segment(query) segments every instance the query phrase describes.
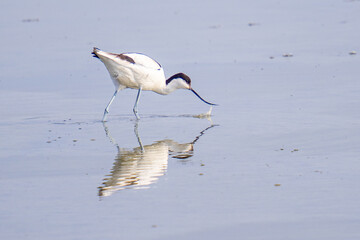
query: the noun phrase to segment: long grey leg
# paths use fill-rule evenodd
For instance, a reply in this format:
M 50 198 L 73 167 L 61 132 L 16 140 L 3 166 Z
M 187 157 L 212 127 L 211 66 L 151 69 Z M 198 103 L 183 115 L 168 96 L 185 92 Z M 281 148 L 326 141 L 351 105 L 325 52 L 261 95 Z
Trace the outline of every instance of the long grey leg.
M 136 120 L 136 122 L 134 126 L 134 131 L 138 141 L 141 151 L 143 152 L 145 151 L 140 137 L 138 131 L 138 122 L 140 121 Z
M 134 113 L 137 119 L 141 119 L 140 118 L 137 113 L 138 113 L 138 107 L 137 107 L 140 97 L 142 89 L 140 88 L 139 88 L 135 104 L 133 110 Z
M 112 103 L 114 100 L 118 92 L 118 90 L 116 90 L 110 101 L 105 109 L 103 118 L 102 120 L 103 122 L 106 121 L 107 114 L 109 113 L 109 108 Z

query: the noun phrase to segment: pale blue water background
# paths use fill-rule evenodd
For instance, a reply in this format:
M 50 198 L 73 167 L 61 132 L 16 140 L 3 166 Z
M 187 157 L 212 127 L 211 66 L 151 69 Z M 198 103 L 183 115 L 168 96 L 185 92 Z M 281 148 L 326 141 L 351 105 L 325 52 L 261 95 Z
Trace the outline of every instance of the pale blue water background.
M 0 29 L 2 52 L 0 63 L 0 238 L 8 239 L 359 239 L 360 122 L 359 42 L 360 2 L 336 0 L 302 1 L 260 1 L 1 1 L 0 6 Z M 137 91 L 127 90 L 120 93 L 112 106 L 106 129 L 100 121 L 105 107 L 113 92 L 113 86 L 104 66 L 90 55 L 93 46 L 112 52 L 143 52 L 161 62 L 167 76 L 183 71 L 192 77 L 192 85 L 205 99 L 220 104 L 214 110 L 211 120 L 188 117 L 208 111 L 208 107 L 187 91 L 178 91 L 166 97 L 144 91 L 139 106 L 141 119 L 137 126 L 131 111 Z M 115 176 L 132 176 L 133 183 L 142 186 L 114 190 L 107 196 L 97 196 L 115 169 Z M 139 138 L 143 146 L 162 146 L 154 149 L 156 159 L 139 153 Z M 125 163 L 123 156 L 136 156 L 136 160 Z M 140 185 L 142 179 L 150 179 L 150 184 Z M 181 149 L 180 153 L 166 150 Z

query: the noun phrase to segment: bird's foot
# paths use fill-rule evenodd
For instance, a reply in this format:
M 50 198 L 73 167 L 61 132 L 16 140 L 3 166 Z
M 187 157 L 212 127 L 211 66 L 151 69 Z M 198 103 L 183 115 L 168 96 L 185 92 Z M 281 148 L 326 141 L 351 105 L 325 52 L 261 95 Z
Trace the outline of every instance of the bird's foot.
M 135 109 L 134 107 L 133 112 L 137 120 L 141 119 L 140 118 L 138 114 L 138 112 L 136 108 Z
M 109 113 L 107 109 L 105 109 L 102 121 L 105 122 L 106 122 L 107 114 Z

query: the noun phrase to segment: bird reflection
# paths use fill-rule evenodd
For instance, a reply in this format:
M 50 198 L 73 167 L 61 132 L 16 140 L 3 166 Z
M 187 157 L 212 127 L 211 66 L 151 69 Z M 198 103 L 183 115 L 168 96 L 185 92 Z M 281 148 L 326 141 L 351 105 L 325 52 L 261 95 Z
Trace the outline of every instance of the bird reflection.
M 99 187 L 99 196 L 110 196 L 116 191 L 128 188 L 139 189 L 147 188 L 156 181 L 160 176 L 164 175 L 168 165 L 168 160 L 169 156 L 183 161 L 193 156 L 193 147 L 196 142 L 206 131 L 217 125 L 211 125 L 199 133 L 192 142 L 186 143 L 179 143 L 170 139 L 166 139 L 155 142 L 149 145 L 143 145 L 138 132 L 138 122 L 135 123 L 134 132 L 140 146 L 132 149 L 124 149 L 119 147 L 115 140 L 111 135 L 106 123 L 104 122 L 104 129 L 107 136 L 113 144 L 117 147 L 118 153 L 115 158 L 115 161 L 109 175 L 104 178 L 102 186 Z

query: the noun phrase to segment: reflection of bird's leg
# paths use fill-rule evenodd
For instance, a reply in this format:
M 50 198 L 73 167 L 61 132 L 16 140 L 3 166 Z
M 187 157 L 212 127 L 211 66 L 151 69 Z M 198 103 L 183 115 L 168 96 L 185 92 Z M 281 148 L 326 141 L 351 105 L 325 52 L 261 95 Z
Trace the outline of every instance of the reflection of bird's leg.
M 144 148 L 142 143 L 141 140 L 141 139 L 138 132 L 138 122 L 140 121 L 136 120 L 136 122 L 134 126 L 134 132 L 136 136 L 142 152 L 144 152 Z
M 111 136 L 109 129 L 106 124 L 106 122 L 103 122 L 103 126 L 107 137 L 108 137 L 112 144 L 113 143 L 118 149 L 120 148 L 118 144 L 115 139 Z

